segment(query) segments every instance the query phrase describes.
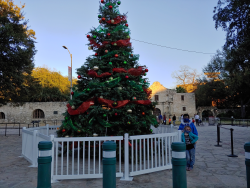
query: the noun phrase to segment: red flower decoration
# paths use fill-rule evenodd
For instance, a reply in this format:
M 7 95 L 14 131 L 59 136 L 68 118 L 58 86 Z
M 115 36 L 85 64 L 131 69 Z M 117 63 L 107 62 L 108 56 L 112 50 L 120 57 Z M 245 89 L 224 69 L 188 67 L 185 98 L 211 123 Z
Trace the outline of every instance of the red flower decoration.
M 87 38 L 90 38 L 90 35 L 87 35 Z
M 117 54 L 115 54 L 116 59 L 119 55 Z
M 79 75 L 76 77 L 79 79 L 82 77 Z

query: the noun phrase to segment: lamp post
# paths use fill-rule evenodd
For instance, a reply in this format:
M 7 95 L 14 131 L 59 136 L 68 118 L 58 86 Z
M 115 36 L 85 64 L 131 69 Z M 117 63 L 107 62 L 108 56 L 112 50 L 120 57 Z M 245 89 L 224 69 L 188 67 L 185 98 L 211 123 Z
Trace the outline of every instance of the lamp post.
M 66 46 L 61 46 L 65 49 L 67 49 L 70 55 L 71 59 L 71 84 L 70 95 L 70 99 L 72 99 L 72 94 L 71 96 L 72 88 L 72 55 L 69 50 Z

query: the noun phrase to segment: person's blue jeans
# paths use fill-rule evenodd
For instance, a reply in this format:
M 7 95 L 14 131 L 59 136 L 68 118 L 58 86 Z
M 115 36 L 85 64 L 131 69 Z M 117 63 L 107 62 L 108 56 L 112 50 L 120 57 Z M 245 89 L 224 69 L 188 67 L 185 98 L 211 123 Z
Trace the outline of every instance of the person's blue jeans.
M 188 167 L 192 169 L 194 164 L 195 154 L 195 149 L 193 148 L 194 149 L 186 150 L 186 154 L 187 166 Z

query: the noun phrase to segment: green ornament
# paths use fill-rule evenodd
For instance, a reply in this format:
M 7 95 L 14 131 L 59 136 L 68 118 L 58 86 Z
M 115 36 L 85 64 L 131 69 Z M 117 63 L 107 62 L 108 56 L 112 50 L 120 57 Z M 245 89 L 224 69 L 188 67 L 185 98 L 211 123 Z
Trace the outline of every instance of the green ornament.
M 146 74 L 145 72 L 144 76 L 148 75 Z
M 113 106 L 117 106 L 117 102 L 115 102 L 114 101 Z
M 116 3 L 119 5 L 122 3 L 119 1 Z
M 128 122 L 126 123 L 130 125 L 131 123 L 132 122 Z
M 93 38 L 95 39 L 96 37 L 94 34 Z
M 112 62 L 109 62 L 109 65 L 112 65 Z
M 127 37 L 128 38 L 130 38 L 129 34 Z
M 87 91 L 90 91 L 90 88 L 87 88 Z
M 151 128 L 150 130 L 151 134 L 153 131 Z
M 65 117 L 66 120 L 68 120 L 68 117 Z
M 98 14 L 98 18 L 101 18 L 103 16 L 99 15 Z
M 103 113 L 103 117 L 106 117 L 108 115 L 104 114 Z
M 125 62 L 124 60 L 124 64 L 127 64 L 126 60 Z

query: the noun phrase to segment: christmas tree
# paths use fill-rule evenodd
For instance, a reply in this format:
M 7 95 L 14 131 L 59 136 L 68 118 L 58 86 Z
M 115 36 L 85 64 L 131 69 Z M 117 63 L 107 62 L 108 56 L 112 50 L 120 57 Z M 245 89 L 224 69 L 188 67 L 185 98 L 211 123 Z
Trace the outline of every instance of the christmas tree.
M 67 110 L 65 114 L 65 119 L 61 127 L 57 132 L 59 137 L 80 137 L 93 136 L 94 133 L 100 136 L 120 136 L 126 133 L 133 135 L 151 134 L 150 125 L 158 126 L 155 117 L 151 114 L 156 105 L 149 100 L 151 93 L 147 79 L 143 78 L 149 70 L 144 66 L 140 66 L 138 62 L 140 56 L 134 54 L 130 41 L 130 31 L 128 27 L 127 18 L 126 14 L 120 14 L 119 9 L 120 1 L 116 0 L 101 0 L 98 17 L 100 25 L 96 28 L 92 29 L 87 35 L 89 42 L 88 46 L 89 50 L 93 50 L 93 55 L 87 58 L 83 66 L 77 70 L 78 78 L 77 84 L 73 87 L 72 98 L 67 105 Z

